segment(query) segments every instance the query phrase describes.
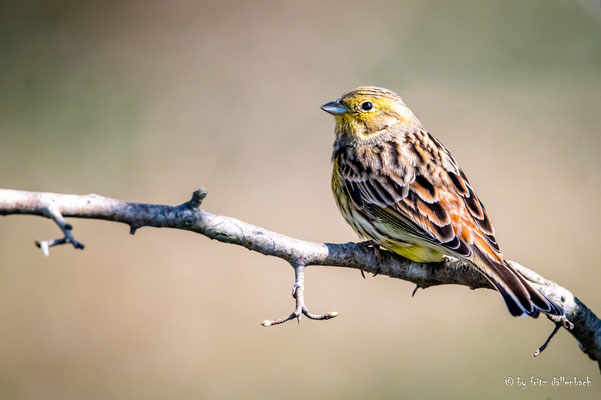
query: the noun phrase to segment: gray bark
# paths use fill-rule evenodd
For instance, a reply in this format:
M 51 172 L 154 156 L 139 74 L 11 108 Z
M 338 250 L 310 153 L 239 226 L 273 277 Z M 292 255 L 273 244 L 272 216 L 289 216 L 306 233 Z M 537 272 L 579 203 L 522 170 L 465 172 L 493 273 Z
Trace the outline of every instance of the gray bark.
M 449 258 L 439 263 L 416 263 L 382 250 L 378 256 L 372 247 L 361 243 L 332 244 L 303 241 L 255 226 L 231 217 L 215 214 L 199 208 L 206 193 L 203 189 L 195 191 L 191 200 L 176 206 L 133 203 L 92 194 L 82 195 L 47 193 L 0 189 L 0 215 L 21 214 L 39 215 L 53 219 L 60 227 L 66 237 L 61 239 L 37 243 L 47 255 L 49 247 L 60 244 L 71 243 L 77 248 L 84 248 L 71 234 L 72 227 L 64 221 L 64 217 L 99 219 L 124 223 L 130 226 L 132 235 L 137 229 L 145 226 L 186 230 L 195 232 L 219 241 L 238 245 L 263 254 L 284 259 L 295 268 L 296 283 L 293 293 L 298 303 L 295 311 L 288 317 L 272 321 L 263 321 L 265 326 L 284 322 L 303 314 L 313 319 L 327 319 L 335 317 L 338 313 L 331 313 L 321 316 L 310 314 L 304 305 L 302 281 L 302 268 L 311 265 L 322 265 L 352 268 L 413 282 L 420 288 L 446 284 L 455 284 L 467 286 L 473 289 L 480 288 L 494 289 L 490 283 L 466 262 Z M 581 349 L 601 366 L 601 322 L 592 311 L 567 289 L 512 261 L 514 267 L 541 292 L 564 308 L 567 320 L 562 323 L 578 342 Z

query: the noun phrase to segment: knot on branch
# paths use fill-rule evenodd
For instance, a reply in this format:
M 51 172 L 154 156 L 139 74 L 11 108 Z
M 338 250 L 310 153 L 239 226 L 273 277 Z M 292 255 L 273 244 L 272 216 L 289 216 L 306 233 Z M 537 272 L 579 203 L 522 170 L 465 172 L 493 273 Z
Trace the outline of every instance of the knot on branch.
M 207 195 L 207 191 L 203 188 L 202 187 L 197 190 L 193 192 L 192 197 L 188 202 L 184 203 L 184 205 L 192 209 L 194 209 L 199 208 L 202 203 L 202 202 Z

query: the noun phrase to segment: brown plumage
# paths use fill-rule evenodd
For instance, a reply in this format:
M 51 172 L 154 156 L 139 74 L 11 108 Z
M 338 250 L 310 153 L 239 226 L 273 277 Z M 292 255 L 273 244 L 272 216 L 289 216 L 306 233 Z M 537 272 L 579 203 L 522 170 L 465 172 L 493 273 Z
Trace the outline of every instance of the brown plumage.
M 537 317 L 540 312 L 556 315 L 564 314 L 562 309 L 531 286 L 504 260 L 495 237 L 495 232 L 485 209 L 475 193 L 469 181 L 449 151 L 423 127 L 421 123 L 399 96 L 388 90 L 375 87 L 360 87 L 321 107 L 336 117 L 336 139 L 334 143 L 332 187 L 337 204 L 345 219 L 358 234 L 391 251 L 418 262 L 438 261 L 445 254 L 469 261 L 496 287 L 503 297 L 511 314 Z

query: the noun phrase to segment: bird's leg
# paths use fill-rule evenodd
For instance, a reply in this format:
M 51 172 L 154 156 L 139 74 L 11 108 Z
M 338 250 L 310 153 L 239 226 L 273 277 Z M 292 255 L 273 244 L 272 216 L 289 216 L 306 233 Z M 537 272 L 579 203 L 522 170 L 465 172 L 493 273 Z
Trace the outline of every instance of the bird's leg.
M 379 266 L 382 261 L 382 254 L 380 250 L 380 246 L 374 242 L 372 242 L 373 247 L 375 256 L 378 263 L 378 267 L 375 273 L 371 275 L 374 277 L 378 275 L 380 271 L 380 266 Z
M 274 320 L 264 320 L 260 325 L 269 326 L 280 324 L 296 318 L 299 324 L 303 314 L 310 319 L 317 320 L 326 320 L 338 316 L 338 312 L 332 312 L 322 315 L 311 314 L 305 304 L 304 297 L 304 271 L 305 265 L 300 262 L 296 262 L 292 264 L 295 271 L 295 282 L 293 286 L 292 293 L 293 298 L 296 300 L 296 306 L 294 311 L 289 316 Z
M 366 240 L 368 241 L 361 242 L 358 244 L 373 248 L 373 251 L 377 261 L 378 265 L 383 261 L 382 260 L 382 254 L 380 248 L 380 247 L 377 243 L 372 240 Z M 372 274 L 372 278 L 378 275 L 380 271 L 378 266 L 378 268 L 375 273 Z M 361 274 L 364 279 L 365 279 L 364 269 L 360 269 Z

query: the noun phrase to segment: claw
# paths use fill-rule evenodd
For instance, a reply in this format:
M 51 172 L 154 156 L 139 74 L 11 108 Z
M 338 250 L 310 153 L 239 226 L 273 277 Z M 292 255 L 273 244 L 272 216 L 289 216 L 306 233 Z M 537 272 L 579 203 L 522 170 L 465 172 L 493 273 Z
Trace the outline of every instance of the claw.
M 379 265 L 382 261 L 382 254 L 380 250 L 380 246 L 374 242 L 372 242 L 372 244 L 374 251 L 375 256 L 378 263 L 378 269 L 372 276 L 372 277 L 376 277 L 379 273 L 380 272 Z
M 382 263 L 382 254 L 380 250 L 380 246 L 375 242 L 371 240 L 366 240 L 368 241 L 360 242 L 359 244 L 372 248 L 378 264 Z M 379 266 L 375 273 L 372 274 L 372 277 L 375 277 L 380 273 Z M 361 274 L 364 279 L 365 279 L 365 275 L 364 270 L 360 269 Z

